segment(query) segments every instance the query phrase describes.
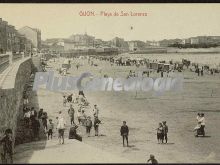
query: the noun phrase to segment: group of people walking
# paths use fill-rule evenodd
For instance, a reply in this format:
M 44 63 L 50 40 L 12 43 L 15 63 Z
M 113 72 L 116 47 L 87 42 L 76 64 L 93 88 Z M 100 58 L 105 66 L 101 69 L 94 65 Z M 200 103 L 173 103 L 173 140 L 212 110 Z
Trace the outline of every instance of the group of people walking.
M 63 106 L 66 107 L 69 103 L 68 113 L 70 121 L 69 138 L 70 139 L 76 139 L 80 141 L 82 141 L 82 136 L 80 136 L 77 132 L 77 128 L 79 128 L 79 125 L 85 127 L 86 133 L 87 136 L 90 137 L 90 134 L 92 126 L 94 126 L 95 136 L 99 136 L 99 124 L 101 124 L 101 122 L 99 119 L 99 110 L 97 106 L 98 105 L 94 105 L 93 112 L 92 110 L 94 119 L 93 122 L 91 116 L 87 115 L 88 113 L 85 112 L 89 105 L 89 104 L 83 92 L 84 91 L 79 91 L 79 93 L 77 97 L 75 98 L 73 98 L 73 94 L 67 95 L 68 96 L 63 96 Z M 62 143 L 63 145 L 64 141 L 64 131 L 66 128 L 66 123 L 62 110 L 61 112 L 60 110 L 59 115 L 57 118 L 57 127 L 58 131 L 59 143 Z M 78 125 L 76 124 L 75 119 L 76 115 L 78 120 Z M 73 104 L 76 104 L 76 106 L 73 106 Z M 77 108 L 78 106 L 78 110 Z
M 86 99 L 84 94 L 83 91 L 79 91 L 79 95 L 75 99 L 71 99 L 70 106 L 69 110 L 68 111 L 69 117 L 70 115 L 70 120 L 71 124 L 75 124 L 74 119 L 75 115 L 75 111 L 72 105 L 72 103 L 73 103 L 77 104 L 78 108 L 77 113 L 78 124 L 86 127 L 86 132 L 88 137 L 90 136 L 90 132 L 93 125 L 94 126 L 95 134 L 95 136 L 98 136 L 99 134 L 99 124 L 101 124 L 101 122 L 99 119 L 99 109 L 96 104 L 95 106 L 94 104 L 93 113 L 92 111 L 94 119 L 92 123 L 92 117 L 86 114 L 88 113 L 84 112 L 87 111 L 90 103 Z M 72 94 L 71 95 L 72 97 Z

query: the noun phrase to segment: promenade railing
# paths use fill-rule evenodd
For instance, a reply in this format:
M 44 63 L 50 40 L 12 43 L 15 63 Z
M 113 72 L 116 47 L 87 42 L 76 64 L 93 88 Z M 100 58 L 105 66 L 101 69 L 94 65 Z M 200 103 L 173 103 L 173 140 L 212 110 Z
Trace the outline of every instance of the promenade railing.
M 14 62 L 21 59 L 22 58 L 22 54 L 20 53 L 16 53 L 12 54 L 12 62 Z
M 13 53 L 13 55 L 10 51 L 10 53 L 2 54 L 0 54 L 0 74 L 12 63 L 17 61 L 23 58 L 25 58 L 30 56 L 30 53 Z
M 1 73 L 9 66 L 10 60 L 9 59 L 9 55 L 7 54 L 0 54 L 0 73 Z

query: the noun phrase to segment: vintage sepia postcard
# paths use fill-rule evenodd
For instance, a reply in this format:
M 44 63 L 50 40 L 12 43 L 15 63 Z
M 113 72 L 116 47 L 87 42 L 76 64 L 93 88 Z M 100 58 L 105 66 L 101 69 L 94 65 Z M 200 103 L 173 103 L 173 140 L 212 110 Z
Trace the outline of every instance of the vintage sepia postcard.
M 220 4 L 38 4 L 5 4 L 1 3 L 0 8 L 0 154 L 1 164 L 22 163 L 26 164 L 33 163 L 142 163 L 148 164 L 169 163 L 220 163 L 220 132 L 218 127 L 220 122 Z

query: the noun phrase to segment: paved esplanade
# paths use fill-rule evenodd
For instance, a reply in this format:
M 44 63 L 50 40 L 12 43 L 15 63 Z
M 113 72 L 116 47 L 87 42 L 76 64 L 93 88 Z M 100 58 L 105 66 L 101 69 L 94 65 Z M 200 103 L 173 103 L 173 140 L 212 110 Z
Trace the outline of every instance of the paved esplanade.
M 6 89 L 14 88 L 16 77 L 16 75 L 20 65 L 24 62 L 28 60 L 29 59 L 31 58 L 29 57 L 25 57 L 27 58 L 24 58 L 15 62 L 14 63 L 9 65 L 0 75 L 0 87 L 3 89 L 8 88 Z

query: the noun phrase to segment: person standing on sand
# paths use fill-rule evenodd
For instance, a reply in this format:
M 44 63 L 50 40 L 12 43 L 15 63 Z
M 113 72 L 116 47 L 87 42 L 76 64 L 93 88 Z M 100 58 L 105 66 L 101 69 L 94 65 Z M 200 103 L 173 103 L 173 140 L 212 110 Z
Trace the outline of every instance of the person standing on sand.
M 201 124 L 200 119 L 201 119 L 201 115 L 202 114 L 198 113 L 196 118 L 197 122 L 197 124 L 195 128 L 194 127 L 194 131 L 196 131 L 201 128 Z
M 93 113 L 94 117 L 97 117 L 98 119 L 99 112 L 99 108 L 98 110 L 97 105 L 94 105 Z
M 121 127 L 120 132 L 123 139 L 123 148 L 125 146 L 124 141 L 126 138 L 127 144 L 128 147 L 128 141 L 129 129 L 127 125 L 126 126 L 126 121 L 123 121 L 123 125 Z
M 162 123 L 159 123 L 159 127 L 155 130 L 157 130 L 157 135 L 158 145 L 160 142 L 163 143 L 163 138 L 164 140 L 163 133 L 163 128 Z
M 155 156 L 151 154 L 149 160 L 148 158 L 147 164 L 158 164 L 158 162 L 155 158 Z
M 203 69 L 201 69 L 201 76 L 203 76 Z
M 74 122 L 75 110 L 74 109 L 71 103 L 70 105 L 70 109 L 69 107 L 68 113 L 70 117 L 70 120 L 71 126 Z
M 95 136 L 98 136 L 99 133 L 99 129 L 98 131 L 99 128 L 99 124 L 102 122 L 97 118 L 99 117 L 94 117 L 94 124 Z
M 48 141 L 51 136 L 51 141 L 52 139 L 54 126 L 54 122 L 53 124 L 52 119 L 49 119 L 48 130 L 47 134 L 48 132 Z
M 90 133 L 92 125 L 92 121 L 90 116 L 88 116 L 85 122 L 86 130 L 86 134 L 87 132 L 88 137 L 90 137 Z
M 204 113 L 202 113 L 201 115 L 201 119 L 200 117 L 199 121 L 201 124 L 201 129 L 203 134 L 205 135 L 205 129 L 204 131 L 205 125 L 205 120 Z
M 63 118 L 62 113 L 60 110 L 59 114 L 57 127 L 59 136 L 58 135 L 59 140 L 59 144 L 61 144 L 61 140 L 61 138 L 63 142 L 62 143 L 63 145 L 64 143 L 64 132 L 66 124 L 64 117 Z
M 166 125 L 166 121 L 161 122 L 163 123 L 163 132 L 165 140 L 165 143 L 167 143 L 168 139 L 167 135 L 168 131 L 168 126 Z
M 82 113 L 80 109 L 78 109 L 77 112 L 77 117 L 79 125 L 83 122 L 81 122 L 82 117 Z

